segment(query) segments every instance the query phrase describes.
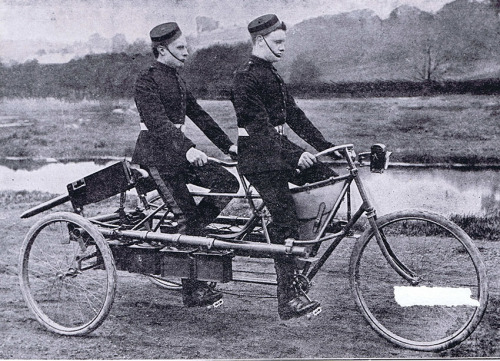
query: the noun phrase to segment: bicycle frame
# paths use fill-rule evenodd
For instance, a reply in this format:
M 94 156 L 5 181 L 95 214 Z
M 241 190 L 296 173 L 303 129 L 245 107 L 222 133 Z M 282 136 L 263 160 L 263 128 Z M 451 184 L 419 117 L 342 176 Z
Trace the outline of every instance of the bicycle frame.
M 362 158 L 355 162 L 351 157 L 354 151 L 352 144 L 334 146 L 315 155 L 318 156 L 327 155 L 334 152 L 340 152 L 346 161 L 348 173 L 296 188 L 291 192 L 299 192 L 307 188 L 316 188 L 344 181 L 342 188 L 314 239 L 302 240 L 286 240 L 284 245 L 272 244 L 267 230 L 263 203 L 256 205 L 254 201 L 261 197 L 252 190 L 247 180 L 238 173 L 241 186 L 237 193 L 190 192 L 193 196 L 208 197 L 229 197 L 233 199 L 246 199 L 253 213 L 249 218 L 229 217 L 219 217 L 218 219 L 243 226 L 238 232 L 212 235 L 208 237 L 195 237 L 177 234 L 168 234 L 156 232 L 164 219 L 168 219 L 169 214 L 164 207 L 159 207 L 146 216 L 140 219 L 129 228 L 123 227 L 126 216 L 124 209 L 125 191 L 121 194 L 119 212 L 89 218 L 99 229 L 102 234 L 109 238 L 120 238 L 143 241 L 153 241 L 176 245 L 182 244 L 198 247 L 229 250 L 234 250 L 236 255 L 254 255 L 258 257 L 272 257 L 279 254 L 289 254 L 308 261 L 301 274 L 311 281 L 342 240 L 351 233 L 354 226 L 365 213 L 370 227 L 384 256 L 393 269 L 401 276 L 412 284 L 418 284 L 420 278 L 397 259 L 383 235 L 376 226 L 376 212 L 361 180 L 356 163 L 363 167 Z M 336 215 L 345 199 L 347 200 L 347 221 L 340 231 L 332 234 L 326 234 L 327 228 Z M 25 212 L 21 218 L 28 217 L 68 201 L 70 196 L 61 196 Z M 362 202 L 359 208 L 351 216 L 351 187 L 354 181 Z M 266 243 L 245 240 L 259 224 L 262 228 Z M 322 243 L 330 240 L 334 240 L 319 257 L 310 258 L 311 251 L 316 252 Z M 227 162 L 212 158 L 208 159 L 226 167 L 237 167 L 237 162 Z M 149 227 L 149 222 L 155 219 L 160 220 L 154 229 Z M 143 194 L 139 194 L 146 207 L 149 207 Z
M 302 244 L 322 242 L 332 239 L 334 240 L 330 245 L 323 253 L 318 261 L 310 270 L 307 266 L 302 273 L 311 281 L 323 265 L 344 238 L 349 234 L 353 227 L 365 212 L 370 226 L 374 233 L 378 244 L 384 256 L 394 270 L 406 280 L 413 284 L 417 284 L 419 280 L 414 273 L 398 260 L 396 256 L 392 251 L 383 234 L 379 230 L 376 224 L 376 211 L 366 191 L 363 183 L 359 175 L 359 169 L 348 153 L 354 149 L 352 144 L 338 146 L 326 151 L 322 154 L 327 154 L 336 150 L 343 150 L 344 156 L 347 162 L 349 174 L 335 178 L 335 180 L 344 180 L 344 185 L 335 203 L 334 207 L 328 216 L 317 238 L 312 241 L 295 241 L 296 244 Z M 321 237 L 327 226 L 336 214 L 347 194 L 348 200 L 348 222 L 340 232 L 323 237 Z M 353 180 L 361 197 L 362 203 L 352 217 L 350 217 L 350 188 Z
M 384 256 L 393 269 L 401 276 L 412 284 L 418 284 L 419 280 L 411 270 L 401 263 L 391 249 L 384 236 L 379 230 L 376 224 L 376 212 L 361 180 L 356 163 L 350 156 L 354 150 L 352 143 L 333 147 L 319 153 L 315 156 L 327 155 L 337 151 L 342 152 L 347 164 L 348 173 L 309 185 L 305 187 L 319 187 L 341 181 L 344 182 L 342 189 L 336 200 L 332 209 L 328 214 L 316 238 L 311 240 L 294 240 L 293 244 L 299 246 L 318 246 L 325 241 L 334 240 L 322 254 L 312 268 L 310 268 L 311 263 L 307 263 L 302 272 L 310 282 L 343 239 L 349 235 L 354 225 L 358 222 L 362 215 L 366 214 L 369 224 L 375 235 L 378 244 Z M 255 206 L 253 200 L 260 197 L 252 192 L 248 183 L 243 176 L 239 175 L 242 186 L 244 190 L 244 194 L 239 193 L 235 194 L 222 193 L 192 192 L 192 196 L 217 196 L 247 199 L 253 211 L 253 214 L 240 232 L 226 236 L 225 239 L 234 239 L 246 235 L 248 231 L 252 229 L 258 219 L 264 217 L 260 214 L 265 205 Z M 341 205 L 347 196 L 347 222 L 340 232 L 324 236 L 326 229 L 339 210 Z M 363 202 L 351 217 L 351 187 L 353 180 Z M 210 160 L 228 167 L 235 167 L 236 163 L 221 161 L 210 157 Z M 263 220 L 262 225 L 267 242 L 270 243 L 265 223 Z M 358 164 L 363 165 L 362 160 Z M 304 187 L 297 187 L 298 190 Z

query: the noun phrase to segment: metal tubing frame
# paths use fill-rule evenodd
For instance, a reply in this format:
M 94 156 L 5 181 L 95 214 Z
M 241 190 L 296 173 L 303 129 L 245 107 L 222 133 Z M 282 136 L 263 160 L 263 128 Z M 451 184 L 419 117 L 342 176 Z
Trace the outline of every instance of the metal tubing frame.
M 231 250 L 238 254 L 250 254 L 259 255 L 265 257 L 270 257 L 278 255 L 288 255 L 298 257 L 308 257 L 309 251 L 306 247 L 294 245 L 291 243 L 283 245 L 243 241 L 235 242 L 230 242 L 208 237 L 193 236 L 177 234 L 171 234 L 145 231 L 123 230 L 113 229 L 98 227 L 99 231 L 106 237 L 113 239 L 127 239 L 149 241 L 156 241 L 166 245 L 179 246 L 179 245 L 201 247 L 209 249 L 218 249 Z
M 344 227 L 338 236 L 336 236 L 334 240 L 323 253 L 318 261 L 317 261 L 309 272 L 306 268 L 306 277 L 311 281 L 323 265 L 340 243 L 349 233 L 352 227 L 359 219 L 366 210 L 362 204 L 360 207 Z M 322 241 L 328 240 L 326 238 Z
M 105 237 L 150 241 L 157 241 L 163 244 L 196 246 L 208 248 L 232 250 L 238 253 L 263 257 L 269 257 L 285 254 L 308 259 L 311 247 L 333 239 L 334 240 L 322 254 L 319 259 L 309 271 L 311 263 L 305 266 L 303 273 L 311 281 L 343 239 L 348 235 L 361 216 L 366 212 L 370 226 L 373 229 L 382 252 L 393 268 L 407 280 L 414 281 L 412 275 L 398 261 L 384 240 L 377 228 L 375 212 L 368 197 L 361 180 L 358 175 L 358 170 L 348 154 L 347 148 L 352 145 L 347 145 L 344 150 L 350 173 L 322 181 L 327 184 L 333 181 L 346 181 L 334 205 L 316 238 L 312 240 L 303 241 L 295 240 L 291 244 L 283 245 L 238 240 L 238 242 L 207 237 L 199 237 L 176 234 L 168 234 L 145 231 L 110 229 L 103 227 L 98 227 Z M 230 196 L 234 198 L 247 198 L 253 211 L 253 215 L 248 219 L 242 230 L 234 234 L 240 237 L 246 233 L 259 213 L 260 207 L 255 207 L 253 200 L 260 197 L 256 194 L 252 194 L 244 179 L 240 179 L 243 183 L 244 194 L 193 192 L 193 196 Z M 340 232 L 322 237 L 328 225 L 337 213 L 347 194 L 348 198 L 348 222 Z M 363 202 L 355 214 L 351 217 L 350 187 L 353 179 L 357 187 Z M 146 219 L 155 215 L 151 214 Z M 96 222 L 98 226 L 102 225 Z
M 358 175 L 358 170 L 351 158 L 347 156 L 346 158 L 352 173 L 357 187 L 363 202 L 362 206 L 360 208 L 366 212 L 370 227 L 373 231 L 380 249 L 385 258 L 392 268 L 403 278 L 411 283 L 417 283 L 419 280 L 417 276 L 403 264 L 398 260 L 378 228 L 376 221 L 376 212 L 366 192 L 363 184 Z
M 308 244 L 317 244 L 324 241 L 334 238 L 337 234 L 326 237 L 322 237 L 325 231 L 332 219 L 337 213 L 349 189 L 353 179 L 352 175 L 343 176 L 334 178 L 340 180 L 345 180 L 344 185 L 334 205 L 328 215 L 325 222 L 323 222 L 323 225 L 318 233 L 318 235 L 315 239 L 306 241 L 295 241 L 295 244 L 299 244 L 303 245 Z
M 128 230 L 120 230 L 116 224 L 107 224 L 103 222 L 119 219 L 121 214 L 116 214 L 100 216 L 91 219 L 103 235 L 110 238 L 115 238 L 149 241 L 157 241 L 161 243 L 173 245 L 185 245 L 219 249 L 232 250 L 236 253 L 266 257 L 272 257 L 278 255 L 289 255 L 304 258 L 309 257 L 310 247 L 332 239 L 335 239 L 324 252 L 309 272 L 310 264 L 303 270 L 309 280 L 313 278 L 339 244 L 349 233 L 354 224 L 358 221 L 362 214 L 366 212 L 370 227 L 373 231 L 380 249 L 390 265 L 401 276 L 412 283 L 418 281 L 411 271 L 402 264 L 393 253 L 383 234 L 379 231 L 376 222 L 376 213 L 366 192 L 363 184 L 358 175 L 358 169 L 348 153 L 353 147 L 352 143 L 334 147 L 317 154 L 317 156 L 326 154 L 336 151 L 342 151 L 348 164 L 350 174 L 329 179 L 337 181 L 345 180 L 344 186 L 334 205 L 316 238 L 309 241 L 295 241 L 282 245 L 266 243 L 243 241 L 233 242 L 207 237 L 200 237 L 177 234 L 167 234 L 148 231 Z M 192 192 L 192 196 L 217 196 L 237 198 L 246 198 L 253 209 L 253 216 L 251 220 L 260 214 L 252 199 L 261 198 L 252 193 L 244 178 L 240 176 L 244 191 L 243 193 L 224 193 Z M 347 193 L 348 219 L 347 223 L 340 232 L 322 237 L 328 225 L 337 212 Z M 20 218 L 27 218 L 41 212 L 69 201 L 69 195 L 63 195 L 46 202 L 23 213 Z M 351 212 L 350 187 L 354 179 L 363 203 L 351 218 Z M 242 236 L 252 226 L 250 220 L 237 235 Z M 141 224 L 154 217 L 161 207 L 141 221 Z M 222 162 L 226 166 L 233 166 L 233 164 Z

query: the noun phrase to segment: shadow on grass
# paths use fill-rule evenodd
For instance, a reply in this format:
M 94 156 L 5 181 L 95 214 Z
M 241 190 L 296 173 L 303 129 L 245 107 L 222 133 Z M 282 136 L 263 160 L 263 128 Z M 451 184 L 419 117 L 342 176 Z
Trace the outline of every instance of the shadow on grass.
M 500 334 L 498 331 L 498 326 L 500 323 L 500 298 L 490 296 L 487 310 L 479 326 L 469 338 L 454 348 L 441 352 L 438 356 L 449 358 L 486 357 L 497 354 L 500 343 Z

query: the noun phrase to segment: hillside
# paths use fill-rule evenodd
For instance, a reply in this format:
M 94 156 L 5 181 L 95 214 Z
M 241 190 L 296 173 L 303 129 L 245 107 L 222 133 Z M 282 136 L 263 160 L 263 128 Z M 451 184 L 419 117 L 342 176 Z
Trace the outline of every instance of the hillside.
M 291 63 L 298 57 L 304 58 L 312 62 L 318 67 L 323 81 L 367 81 L 400 79 L 407 80 L 465 80 L 500 76 L 500 21 L 493 8 L 489 4 L 462 0 L 458 0 L 445 6 L 435 14 L 426 13 L 414 7 L 404 6 L 395 9 L 388 18 L 383 20 L 370 11 L 360 11 L 311 19 L 295 25 L 288 34 L 287 53 L 281 68 L 290 76 Z
M 327 15 L 303 21 L 289 28 L 286 55 L 278 66 L 287 79 L 291 78 L 292 65 L 297 59 L 314 64 L 321 74 L 320 80 L 328 82 L 345 82 L 391 80 L 467 80 L 500 77 L 500 21 L 495 8 L 485 1 L 457 0 L 446 5 L 435 14 L 424 12 L 415 7 L 403 5 L 393 10 L 388 19 L 381 19 L 372 10 L 362 10 L 334 15 Z M 190 42 L 194 49 L 206 48 L 215 44 L 233 43 L 249 40 L 245 28 L 236 28 L 226 29 L 218 28 L 211 31 L 205 31 L 189 38 Z
M 415 7 L 404 5 L 393 10 L 388 18 L 382 19 L 370 10 L 361 10 L 309 19 L 289 27 L 286 53 L 282 61 L 276 65 L 287 80 L 299 83 L 308 80 L 327 83 L 351 82 L 404 81 L 460 81 L 500 77 L 500 19 L 498 15 L 499 7 L 492 6 L 492 1 L 466 0 L 456 0 L 444 6 L 435 14 L 427 13 Z M 144 40 L 138 39 L 130 45 L 122 34 L 117 34 L 110 40 L 95 33 L 85 42 L 68 45 L 56 44 L 29 44 L 30 50 L 34 49 L 40 63 L 66 62 L 72 59 L 84 58 L 86 54 L 123 53 L 133 56 L 138 53 L 149 54 L 149 44 Z M 246 28 L 234 26 L 227 28 L 222 27 L 216 19 L 197 17 L 197 33 L 187 36 L 193 59 L 214 46 L 227 47 L 227 51 L 250 40 Z M 6 64 L 7 54 L 19 44 L 0 41 L 0 46 L 4 51 L 1 58 Z M 314 80 L 310 78 L 308 73 L 300 70 L 305 69 L 315 74 Z

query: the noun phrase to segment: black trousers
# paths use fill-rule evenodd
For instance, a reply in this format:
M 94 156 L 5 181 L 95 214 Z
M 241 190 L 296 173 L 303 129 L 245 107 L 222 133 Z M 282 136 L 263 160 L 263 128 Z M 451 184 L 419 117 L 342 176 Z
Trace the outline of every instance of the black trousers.
M 159 168 L 160 176 L 169 190 L 171 195 L 182 212 L 184 218 L 186 229 L 186 234 L 193 235 L 204 235 L 203 229 L 214 220 L 227 205 L 231 201 L 231 197 L 204 197 L 197 205 L 186 184 L 191 184 L 210 189 L 210 192 L 217 193 L 236 193 L 239 188 L 239 183 L 236 177 L 220 165 L 212 163 L 208 163 L 201 167 L 197 167 L 190 165 L 182 172 L 174 176 L 164 173 Z M 165 197 L 159 188 L 159 192 L 165 200 Z
M 246 174 L 245 175 L 251 185 L 255 187 L 269 211 L 272 218 L 272 222 L 268 227 L 270 238 L 272 243 L 283 244 L 286 238 L 298 238 L 299 221 L 298 220 L 294 201 L 288 185 L 289 182 L 300 186 L 305 184 L 327 179 L 338 174 L 324 163 L 317 163 L 311 167 L 298 173 L 295 171 L 274 171 Z

